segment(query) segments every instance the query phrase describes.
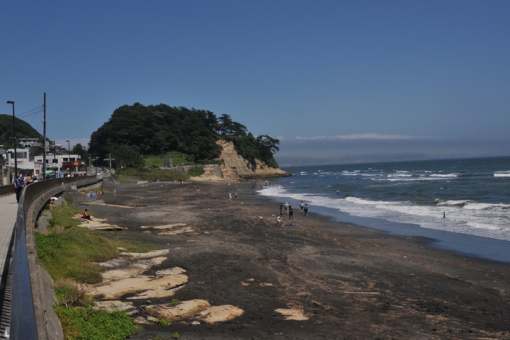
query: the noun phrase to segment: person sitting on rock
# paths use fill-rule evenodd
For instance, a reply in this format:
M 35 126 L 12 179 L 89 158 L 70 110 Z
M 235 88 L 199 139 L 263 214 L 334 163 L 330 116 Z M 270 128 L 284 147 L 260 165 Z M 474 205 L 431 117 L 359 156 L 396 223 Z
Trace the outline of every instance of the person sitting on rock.
M 81 218 L 91 220 L 91 218 L 89 214 L 88 215 L 88 211 L 89 210 L 85 209 L 81 217 Z

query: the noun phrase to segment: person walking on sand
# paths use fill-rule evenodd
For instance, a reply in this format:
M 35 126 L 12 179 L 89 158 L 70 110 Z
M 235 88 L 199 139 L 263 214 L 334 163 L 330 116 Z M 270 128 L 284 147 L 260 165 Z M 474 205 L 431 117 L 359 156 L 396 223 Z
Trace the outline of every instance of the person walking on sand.
M 283 204 L 281 204 L 280 207 L 280 216 L 283 215 Z
M 305 203 L 303 211 L 305 216 L 307 216 L 308 212 L 308 205 L 306 204 Z
M 230 192 L 229 193 L 229 201 L 233 200 L 232 199 L 232 196 Z
M 304 204 L 302 200 L 300 203 L 300 213 L 303 214 L 304 206 Z
M 293 214 L 294 210 L 292 206 L 293 205 L 289 205 L 289 211 L 288 215 L 289 217 L 289 221 L 292 221 L 293 219 Z
M 14 180 L 14 184 L 16 196 L 17 203 L 19 203 L 20 198 L 22 190 L 25 184 L 25 180 L 22 176 L 21 172 L 19 172 L 18 171 L 17 176 Z
M 289 206 L 288 202 L 285 202 L 285 212 L 288 213 Z

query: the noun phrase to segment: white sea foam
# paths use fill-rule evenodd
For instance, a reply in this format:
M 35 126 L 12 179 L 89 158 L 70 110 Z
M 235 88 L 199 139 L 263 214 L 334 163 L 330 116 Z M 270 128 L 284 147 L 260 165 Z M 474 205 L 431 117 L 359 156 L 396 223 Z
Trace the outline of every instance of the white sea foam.
M 431 174 L 430 177 L 449 178 L 455 178 L 459 176 L 460 175 L 456 173 L 452 173 L 450 174 Z
M 498 171 L 494 172 L 493 176 L 496 177 L 510 177 L 510 171 Z
M 465 200 L 451 200 L 445 201 L 437 200 L 436 203 L 439 206 L 462 206 L 471 201 Z
M 372 180 L 377 181 L 388 181 L 392 182 L 399 181 L 406 181 L 410 182 L 415 181 L 429 181 L 446 180 L 447 178 L 440 177 L 434 178 L 422 176 L 418 177 L 411 177 L 405 178 L 407 177 L 391 178 L 371 178 Z
M 344 198 L 333 198 L 317 195 L 291 193 L 282 187 L 269 187 L 259 192 L 266 196 L 278 197 L 306 201 L 311 207 L 311 211 L 317 211 L 317 207 L 332 208 L 354 216 L 371 217 L 401 223 L 410 223 L 419 225 L 424 228 L 442 230 L 510 241 L 510 222 L 509 213 L 510 205 L 504 204 L 494 204 L 478 203 L 473 200 L 461 200 L 437 201 L 435 205 L 418 205 L 405 201 L 375 201 L 351 196 Z M 443 219 L 443 213 L 447 215 Z

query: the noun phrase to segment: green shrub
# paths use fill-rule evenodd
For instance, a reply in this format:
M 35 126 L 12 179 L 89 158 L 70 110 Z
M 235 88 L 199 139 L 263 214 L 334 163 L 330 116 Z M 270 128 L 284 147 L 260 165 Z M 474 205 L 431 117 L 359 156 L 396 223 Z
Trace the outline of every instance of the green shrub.
M 53 306 L 61 321 L 64 333 L 65 340 L 121 340 L 126 339 L 133 335 L 136 329 L 130 317 L 124 312 L 119 311 L 109 312 L 102 310 L 95 310 L 91 308 L 82 308 L 58 306 Z
M 188 175 L 194 177 L 202 175 L 205 171 L 203 168 L 204 167 L 196 166 L 194 167 L 193 167 L 189 170 Z
M 73 306 L 86 306 L 90 305 L 94 300 L 85 293 L 85 289 L 74 281 L 67 278 L 58 280 L 53 286 L 55 294 L 57 298 L 58 304 L 66 307 Z
M 124 181 L 128 178 L 136 179 L 141 180 L 146 180 L 152 182 L 157 180 L 168 181 L 186 181 L 189 177 L 188 175 L 182 174 L 175 172 L 163 170 L 150 169 L 142 168 L 125 168 L 123 169 L 116 170 L 117 175 L 120 181 Z

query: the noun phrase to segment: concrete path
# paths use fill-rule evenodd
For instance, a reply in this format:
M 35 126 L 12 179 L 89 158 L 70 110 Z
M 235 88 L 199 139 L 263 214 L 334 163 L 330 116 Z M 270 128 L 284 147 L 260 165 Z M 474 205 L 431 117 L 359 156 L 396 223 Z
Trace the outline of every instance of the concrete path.
M 2 275 L 0 289 L 0 337 L 4 334 L 5 329 L 10 323 L 11 292 L 12 284 L 12 279 L 8 275 L 6 266 L 8 267 L 7 259 L 11 254 L 8 253 L 10 249 L 10 244 L 13 234 L 18 206 L 15 194 L 0 197 L 0 275 Z
M 8 254 L 7 254 L 12 236 L 16 219 L 16 215 L 18 207 L 15 194 L 0 197 L 0 267 L 0 273 L 3 273 L 4 267 L 5 262 Z

